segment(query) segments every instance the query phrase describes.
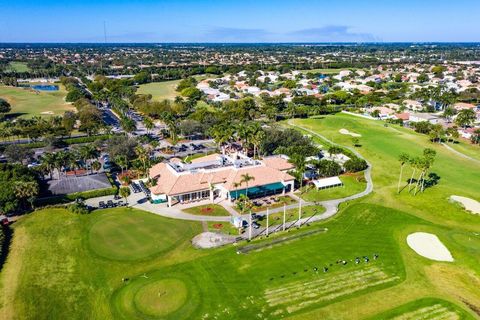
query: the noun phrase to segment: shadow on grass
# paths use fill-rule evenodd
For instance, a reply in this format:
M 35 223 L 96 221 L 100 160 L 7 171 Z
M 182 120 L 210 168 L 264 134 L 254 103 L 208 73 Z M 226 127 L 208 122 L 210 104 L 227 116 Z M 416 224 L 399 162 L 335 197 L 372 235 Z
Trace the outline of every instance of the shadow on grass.
M 2 229 L 3 237 L 1 245 L 0 260 L 0 272 L 1 272 L 8 256 L 9 251 L 13 233 L 12 229 L 8 226 L 3 226 Z

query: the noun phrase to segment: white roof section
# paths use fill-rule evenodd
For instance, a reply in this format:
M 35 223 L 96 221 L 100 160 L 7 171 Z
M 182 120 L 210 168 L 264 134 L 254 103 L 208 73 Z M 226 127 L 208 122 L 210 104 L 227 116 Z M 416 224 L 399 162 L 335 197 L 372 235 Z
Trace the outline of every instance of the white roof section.
M 322 188 L 340 185 L 344 184 L 341 181 L 338 176 L 334 176 L 336 177 L 332 177 L 315 180 L 312 181 L 316 188 Z

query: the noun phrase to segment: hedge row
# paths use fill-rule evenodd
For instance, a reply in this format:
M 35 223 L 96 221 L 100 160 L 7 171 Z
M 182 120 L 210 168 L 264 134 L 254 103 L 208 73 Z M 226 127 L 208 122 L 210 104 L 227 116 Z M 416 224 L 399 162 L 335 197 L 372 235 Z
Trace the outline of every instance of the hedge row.
M 79 198 L 86 199 L 99 197 L 113 195 L 117 194 L 119 188 L 115 187 L 109 188 L 73 193 L 65 195 L 54 196 L 46 198 L 40 198 L 36 200 L 36 206 L 41 207 L 51 205 L 68 203 L 73 201 Z
M 95 135 L 97 136 L 92 136 L 76 137 L 60 139 L 66 146 L 77 144 L 94 142 L 98 140 L 104 141 L 109 139 L 112 135 Z M 46 146 L 46 143 L 42 141 L 36 141 L 38 142 L 24 143 L 19 143 L 17 144 L 30 149 L 35 148 L 41 148 Z

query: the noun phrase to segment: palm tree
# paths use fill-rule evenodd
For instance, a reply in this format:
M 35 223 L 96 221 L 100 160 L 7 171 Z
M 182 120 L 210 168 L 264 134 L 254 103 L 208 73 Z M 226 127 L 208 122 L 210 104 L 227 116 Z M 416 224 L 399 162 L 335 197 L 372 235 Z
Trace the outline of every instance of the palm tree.
M 460 110 L 456 117 L 455 122 L 460 126 L 464 128 L 471 125 L 475 121 L 476 117 L 475 111 L 472 109 L 462 109 L 464 110 Z
M 154 127 L 154 123 L 150 117 L 145 117 L 143 121 L 145 127 L 147 131 L 147 135 Z
M 135 148 L 135 152 L 138 158 L 142 164 L 142 171 L 143 175 L 145 175 L 147 171 L 147 168 L 149 164 L 149 151 L 139 145 Z
M 90 163 L 91 165 L 91 160 L 94 159 L 98 158 L 99 154 L 98 150 L 92 145 L 91 144 L 87 144 L 80 147 L 78 151 L 80 158 L 84 161 L 86 165 Z
M 424 187 L 425 177 L 428 171 L 433 164 L 435 159 L 436 153 L 436 151 L 432 149 L 428 148 L 425 148 L 423 152 L 422 171 L 419 181 L 421 181 L 421 192 L 424 192 Z M 416 187 L 414 195 L 416 192 L 417 187 Z
M 60 180 L 60 178 L 62 167 L 65 167 L 67 162 L 68 156 L 69 158 L 69 153 L 65 151 L 62 151 L 55 153 L 54 162 L 54 168 L 57 169 L 58 173 L 58 177 Z
M 119 195 L 124 198 L 127 205 L 128 205 L 128 197 L 131 193 L 131 192 L 129 187 L 121 187 L 119 190 Z
M 408 154 L 404 153 L 402 153 L 401 155 L 400 153 L 399 159 L 400 165 L 401 165 L 399 178 L 397 188 L 397 193 L 400 193 L 400 185 L 402 178 L 404 165 L 409 162 L 409 160 L 410 158 Z
M 223 154 L 224 152 L 223 148 L 222 150 L 222 145 L 227 142 L 232 138 L 234 131 L 230 126 L 224 125 L 218 125 L 211 127 L 209 130 L 209 135 L 214 139 L 218 146 L 219 151 L 221 148 Z
M 265 133 L 263 130 L 259 130 L 251 137 L 251 141 L 254 147 L 253 157 L 255 160 L 256 154 L 257 149 L 258 151 L 258 146 L 261 144 L 265 137 Z
M 417 157 L 413 158 L 410 158 L 409 161 L 410 166 L 413 168 L 412 174 L 408 184 L 409 188 L 408 190 L 410 193 L 411 188 L 411 184 L 413 181 L 414 176 L 416 172 L 417 166 L 418 168 L 419 158 Z
M 240 184 L 246 183 L 246 194 L 248 198 L 248 192 L 249 182 L 255 180 L 255 177 L 252 176 L 249 173 L 243 174 L 241 176 Z
M 99 161 L 95 161 L 91 163 L 91 166 L 92 170 L 96 171 L 97 173 L 101 168 L 101 163 Z
M 128 169 L 128 160 L 126 156 L 125 156 L 120 155 L 115 158 L 115 161 L 121 168 L 122 175 L 124 172 L 124 168 L 127 169 Z
M 120 120 L 120 124 L 122 128 L 126 133 L 130 133 L 136 130 L 136 124 L 134 120 L 126 116 L 123 116 Z
M 42 164 L 44 165 L 46 170 L 50 177 L 51 180 L 52 178 L 53 171 L 55 168 L 56 158 L 56 154 L 52 153 L 45 152 L 42 156 Z
M 290 163 L 294 164 L 297 173 L 299 177 L 300 189 L 301 190 L 303 183 L 304 174 L 306 169 L 306 163 L 305 159 L 302 155 L 296 154 L 289 159 L 289 160 Z
M 30 204 L 33 209 L 35 197 L 38 195 L 39 191 L 39 187 L 37 183 L 38 182 L 33 181 L 27 182 L 19 181 L 15 183 L 15 196 L 22 200 L 23 201 L 27 200 Z
M 235 198 L 237 201 L 238 197 L 238 187 L 242 186 L 241 185 L 241 183 L 234 182 L 233 185 L 233 186 L 235 189 Z
M 287 112 L 287 117 L 292 119 L 295 118 L 297 109 L 296 105 L 294 103 L 290 102 L 289 104 L 288 102 L 287 108 L 285 110 L 286 114 Z

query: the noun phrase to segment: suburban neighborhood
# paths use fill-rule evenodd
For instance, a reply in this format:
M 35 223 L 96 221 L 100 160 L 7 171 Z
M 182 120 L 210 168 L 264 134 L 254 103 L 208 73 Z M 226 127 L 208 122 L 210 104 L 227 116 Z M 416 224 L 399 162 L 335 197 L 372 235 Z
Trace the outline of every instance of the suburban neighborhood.
M 0 319 L 344 319 L 435 320 L 480 319 L 480 40 L 477 33 L 479 3 L 469 0 L 452 3 L 434 2 L 292 2 L 267 0 L 253 3 L 206 1 L 81 1 L 60 3 L 47 0 L 41 3 L 22 1 L 2 4 L 0 55 Z

